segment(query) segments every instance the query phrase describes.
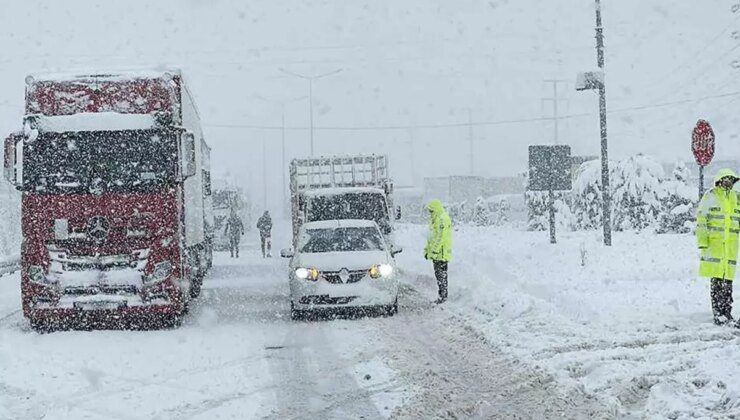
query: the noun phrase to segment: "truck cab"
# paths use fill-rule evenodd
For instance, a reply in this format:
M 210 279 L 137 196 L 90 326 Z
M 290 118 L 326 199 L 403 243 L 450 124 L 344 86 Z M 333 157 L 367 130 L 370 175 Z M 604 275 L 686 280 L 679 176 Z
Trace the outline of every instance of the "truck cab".
M 21 289 L 24 315 L 37 327 L 65 326 L 83 320 L 97 323 L 128 317 L 147 322 L 158 320 L 176 320 L 186 309 L 190 299 L 197 296 L 211 261 L 211 230 L 209 149 L 203 139 L 197 111 L 178 71 L 35 76 L 27 78 L 26 109 L 23 131 L 9 136 L 5 143 L 5 177 L 22 192 L 21 215 L 23 240 L 21 251 Z

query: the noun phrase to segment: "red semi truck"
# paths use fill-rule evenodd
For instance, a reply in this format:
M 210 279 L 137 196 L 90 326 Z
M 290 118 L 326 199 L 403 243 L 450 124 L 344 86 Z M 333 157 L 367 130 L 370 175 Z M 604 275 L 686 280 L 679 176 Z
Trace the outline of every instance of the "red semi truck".
M 213 219 L 210 187 L 209 148 L 205 142 L 196 107 L 179 70 L 96 74 L 31 76 L 26 78 L 26 104 L 23 131 L 10 135 L 5 141 L 5 177 L 22 192 L 21 290 L 23 312 L 34 328 L 47 329 L 79 324 L 86 326 L 113 321 L 143 327 L 176 324 L 187 309 L 190 301 L 199 295 L 203 280 L 212 262 Z

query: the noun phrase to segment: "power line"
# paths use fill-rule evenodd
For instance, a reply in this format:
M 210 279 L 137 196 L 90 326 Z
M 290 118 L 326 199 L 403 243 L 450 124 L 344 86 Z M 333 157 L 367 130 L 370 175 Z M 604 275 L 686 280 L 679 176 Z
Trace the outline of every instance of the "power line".
M 492 126 L 553 121 L 553 117 L 535 117 L 529 118 L 510 119 L 489 121 L 474 121 L 428 124 L 418 124 L 410 125 L 406 124 L 363 126 L 315 126 L 314 130 L 333 131 L 370 131 L 393 130 L 424 129 L 435 129 L 477 126 Z M 639 111 L 655 109 L 676 105 L 699 102 L 706 100 L 740 96 L 740 91 L 726 93 L 682 100 L 620 108 L 609 110 L 607 114 L 614 114 L 632 111 Z M 266 130 L 283 130 L 282 125 L 224 124 L 213 123 L 204 123 L 204 127 Z M 592 117 L 595 113 L 588 112 L 559 116 L 559 120 Z M 286 130 L 307 130 L 311 127 L 299 126 L 285 127 Z

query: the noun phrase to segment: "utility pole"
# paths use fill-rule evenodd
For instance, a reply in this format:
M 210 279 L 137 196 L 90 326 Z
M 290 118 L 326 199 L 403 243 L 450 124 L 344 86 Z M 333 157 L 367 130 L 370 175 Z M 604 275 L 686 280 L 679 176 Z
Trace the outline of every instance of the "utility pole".
M 565 84 L 567 90 L 567 85 L 568 81 L 564 80 L 552 79 L 547 79 L 542 82 L 552 85 L 552 97 L 546 97 L 542 98 L 543 106 L 545 102 L 552 102 L 553 109 L 552 113 L 554 124 L 554 135 L 553 139 L 555 145 L 559 144 L 559 103 L 562 101 L 568 101 L 568 100 L 559 96 L 560 92 L 558 89 L 558 84 Z
M 264 136 L 262 140 L 263 152 L 262 164 L 263 172 L 263 210 L 267 210 L 267 193 L 268 189 L 267 184 L 267 142 Z
M 475 164 L 474 153 L 474 139 L 473 132 L 472 115 L 472 111 L 470 107 L 467 108 L 468 114 L 468 128 L 469 150 L 469 161 L 470 175 L 473 176 L 475 175 L 475 167 L 474 162 Z
M 285 130 L 286 129 L 285 122 L 285 109 L 284 104 L 281 108 L 281 162 L 280 169 L 282 173 L 282 178 L 283 204 L 281 207 L 283 211 L 283 215 L 286 216 L 285 212 L 287 200 L 287 195 L 286 172 L 286 163 Z
M 310 156 L 314 157 L 314 123 L 313 100 L 313 81 L 332 75 L 336 74 L 344 70 L 342 68 L 326 73 L 317 75 L 309 76 L 289 71 L 283 68 L 279 68 L 283 73 L 306 80 L 308 81 L 309 89 L 309 101 L 310 147 Z
M 612 245 L 611 218 L 611 196 L 609 182 L 608 151 L 607 148 L 607 121 L 606 106 L 605 77 L 599 85 L 599 100 L 600 122 L 601 144 L 602 182 L 603 210 L 603 225 L 604 243 L 607 247 Z M 596 28 L 597 64 L 600 70 L 604 73 L 604 42 L 601 12 L 601 0 L 595 0 L 596 6 Z

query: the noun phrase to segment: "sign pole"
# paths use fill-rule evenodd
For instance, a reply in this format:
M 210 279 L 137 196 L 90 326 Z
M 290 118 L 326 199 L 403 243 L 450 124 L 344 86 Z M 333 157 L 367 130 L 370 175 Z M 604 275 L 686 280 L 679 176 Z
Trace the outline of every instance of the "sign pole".
M 550 244 L 556 244 L 555 207 L 555 195 L 551 185 L 549 192 L 549 218 L 550 240 Z

